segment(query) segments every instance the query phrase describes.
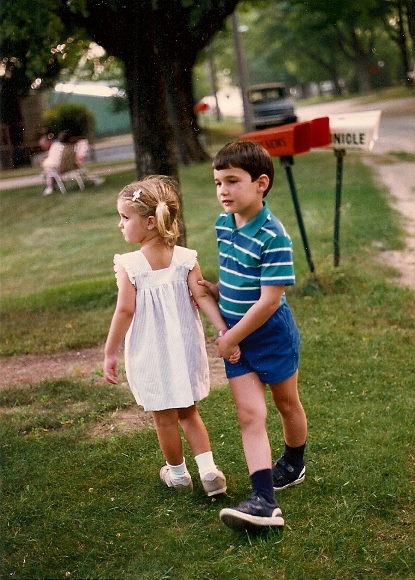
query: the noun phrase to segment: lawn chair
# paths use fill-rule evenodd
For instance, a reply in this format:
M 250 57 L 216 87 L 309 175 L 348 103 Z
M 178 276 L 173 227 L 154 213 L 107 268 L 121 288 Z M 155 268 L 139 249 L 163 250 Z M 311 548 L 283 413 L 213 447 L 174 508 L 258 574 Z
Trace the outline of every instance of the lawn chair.
M 49 172 L 51 176 L 56 182 L 62 194 L 67 192 L 64 181 L 75 179 L 81 191 L 85 189 L 84 178 L 84 173 L 82 167 L 79 166 L 76 157 L 75 145 L 67 143 L 63 145 L 60 163 L 57 169 L 50 168 Z

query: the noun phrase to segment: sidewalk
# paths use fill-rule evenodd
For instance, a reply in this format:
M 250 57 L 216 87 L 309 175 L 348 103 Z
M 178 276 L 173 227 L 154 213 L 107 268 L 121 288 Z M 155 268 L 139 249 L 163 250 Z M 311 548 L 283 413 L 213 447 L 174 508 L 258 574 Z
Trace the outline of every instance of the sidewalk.
M 11 178 L 3 179 L 0 173 L 0 191 L 38 185 L 42 190 L 44 186 L 44 181 L 41 175 L 41 170 L 39 167 L 39 174 L 26 176 L 20 176 Z M 94 169 L 88 169 L 88 174 L 94 177 L 98 176 L 105 178 L 105 175 L 128 170 L 135 168 L 135 164 L 128 161 L 117 164 L 114 161 L 114 166 L 105 167 Z

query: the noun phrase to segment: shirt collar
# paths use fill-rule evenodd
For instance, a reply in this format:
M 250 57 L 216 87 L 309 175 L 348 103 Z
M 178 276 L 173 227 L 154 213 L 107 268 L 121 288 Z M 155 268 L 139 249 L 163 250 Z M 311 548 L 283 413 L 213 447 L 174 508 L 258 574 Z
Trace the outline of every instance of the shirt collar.
M 270 213 L 268 205 L 266 201 L 263 201 L 263 207 L 259 213 L 250 221 L 240 228 L 236 228 L 235 222 L 234 215 L 230 213 L 227 217 L 227 221 L 234 231 L 237 231 L 238 233 L 242 233 L 249 237 L 254 237 L 270 217 Z

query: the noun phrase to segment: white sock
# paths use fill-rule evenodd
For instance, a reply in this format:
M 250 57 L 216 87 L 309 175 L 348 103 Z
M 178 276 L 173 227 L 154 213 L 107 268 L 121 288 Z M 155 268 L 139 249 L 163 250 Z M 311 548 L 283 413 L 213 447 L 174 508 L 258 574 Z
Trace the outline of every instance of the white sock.
M 172 481 L 176 481 L 181 480 L 184 476 L 188 474 L 185 459 L 183 459 L 183 463 L 175 466 L 171 465 L 166 461 L 166 463 L 170 470 L 171 476 Z
M 195 456 L 195 460 L 198 466 L 199 472 L 200 477 L 202 478 L 208 473 L 216 471 L 217 468 L 213 459 L 213 455 L 212 451 L 208 451 Z

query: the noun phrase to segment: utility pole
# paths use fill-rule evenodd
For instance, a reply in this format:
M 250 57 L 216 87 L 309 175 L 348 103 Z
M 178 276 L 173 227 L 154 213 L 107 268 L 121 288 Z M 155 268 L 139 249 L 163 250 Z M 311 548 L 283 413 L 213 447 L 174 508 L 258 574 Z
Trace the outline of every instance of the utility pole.
M 219 106 L 217 92 L 216 78 L 216 74 L 213 57 L 213 52 L 212 41 L 206 47 L 206 52 L 207 52 L 209 68 L 210 76 L 212 91 L 214 96 L 216 109 L 216 113 L 217 121 L 220 122 L 222 121 L 222 115 Z
M 245 132 L 251 132 L 253 127 L 252 123 L 251 106 L 248 97 L 247 86 L 247 78 L 245 62 L 238 23 L 237 19 L 236 10 L 231 15 L 234 41 L 237 60 L 237 64 L 240 88 L 241 89 L 243 105 L 245 126 Z

